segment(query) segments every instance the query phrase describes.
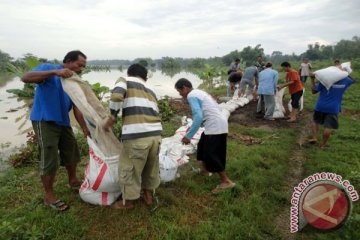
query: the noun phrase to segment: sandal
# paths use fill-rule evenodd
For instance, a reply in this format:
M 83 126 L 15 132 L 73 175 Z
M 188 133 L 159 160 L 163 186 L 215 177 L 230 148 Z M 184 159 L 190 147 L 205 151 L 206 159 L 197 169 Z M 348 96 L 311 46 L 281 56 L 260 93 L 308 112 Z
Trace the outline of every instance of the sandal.
M 82 183 L 80 182 L 79 182 L 75 184 L 69 184 L 68 186 L 71 190 L 75 191 L 79 191 L 79 190 L 81 187 Z
M 222 192 L 227 189 L 231 189 L 231 188 L 235 187 L 236 184 L 233 182 L 230 183 L 226 185 L 223 185 L 221 184 L 217 186 L 217 187 L 212 190 L 212 193 L 215 194 Z
M 44 202 L 45 205 L 50 207 L 55 210 L 61 212 L 68 210 L 71 207 L 62 201 L 60 200 L 58 200 L 52 203 L 50 203 Z

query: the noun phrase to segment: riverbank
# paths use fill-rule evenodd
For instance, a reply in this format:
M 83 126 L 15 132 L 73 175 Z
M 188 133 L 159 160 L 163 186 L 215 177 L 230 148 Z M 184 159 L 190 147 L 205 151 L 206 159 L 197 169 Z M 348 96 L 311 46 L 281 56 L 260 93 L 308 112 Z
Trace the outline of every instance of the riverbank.
M 218 179 L 216 175 L 209 177 L 200 176 L 191 169 L 198 166 L 193 156 L 189 163 L 179 168 L 180 177 L 173 182 L 161 185 L 156 193 L 159 203 L 154 208 L 147 208 L 141 200 L 136 202 L 136 208 L 131 211 L 118 211 L 105 207 L 94 206 L 82 202 L 77 193 L 71 192 L 68 188 L 64 169 L 60 169 L 55 185 L 58 196 L 72 207 L 67 213 L 58 213 L 43 205 L 42 190 L 37 173 L 37 165 L 33 164 L 9 170 L 4 177 L 0 178 L 0 235 L 1 239 L 15 238 L 26 239 L 33 237 L 39 239 L 291 239 L 360 239 L 358 228 L 360 221 L 360 209 L 358 203 L 354 203 L 350 219 L 341 229 L 328 233 L 323 233 L 307 227 L 302 233 L 288 234 L 290 222 L 286 217 L 279 219 L 282 213 L 290 210 L 291 189 L 305 177 L 316 172 L 328 171 L 340 174 L 351 182 L 356 189 L 360 191 L 360 150 L 357 146 L 358 138 L 357 133 L 360 127 L 357 105 L 360 99 L 360 86 L 356 84 L 347 91 L 342 111 L 346 113 L 340 116 L 340 128 L 330 139 L 330 148 L 322 151 L 319 147 L 305 143 L 299 145 L 300 132 L 308 133 L 315 96 L 306 95 L 306 106 L 298 122 L 291 124 L 282 119 L 273 122 L 255 118 L 254 111 L 254 103 L 249 104 L 233 113 L 229 120 L 229 125 L 227 173 L 238 184 L 235 188 L 218 195 L 211 194 L 211 189 L 216 186 Z M 164 137 L 171 136 L 180 124 L 180 116 L 190 114 L 189 107 L 180 102 L 171 105 L 177 115 L 164 124 Z M 88 157 L 84 155 L 78 171 L 82 176 Z M 294 155 L 299 156 L 297 165 L 292 163 Z M 224 95 L 225 88 L 215 90 Z M 288 178 L 295 175 L 294 179 Z

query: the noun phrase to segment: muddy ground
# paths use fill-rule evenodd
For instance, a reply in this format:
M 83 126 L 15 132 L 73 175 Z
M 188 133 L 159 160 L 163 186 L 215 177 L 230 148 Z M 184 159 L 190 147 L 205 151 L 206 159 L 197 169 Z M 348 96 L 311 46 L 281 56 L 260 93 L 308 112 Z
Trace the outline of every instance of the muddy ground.
M 296 127 L 297 123 L 289 123 L 284 119 L 277 119 L 274 121 L 265 120 L 260 116 L 256 114 L 256 110 L 257 102 L 253 101 L 243 107 L 237 108 L 231 115 L 228 122 L 237 123 L 246 126 L 258 128 L 287 128 Z M 185 116 L 191 117 L 191 110 L 188 104 L 187 104 L 181 99 L 171 99 L 170 102 L 171 107 L 174 109 L 176 114 L 182 116 L 187 115 Z M 288 105 L 284 101 L 284 106 Z

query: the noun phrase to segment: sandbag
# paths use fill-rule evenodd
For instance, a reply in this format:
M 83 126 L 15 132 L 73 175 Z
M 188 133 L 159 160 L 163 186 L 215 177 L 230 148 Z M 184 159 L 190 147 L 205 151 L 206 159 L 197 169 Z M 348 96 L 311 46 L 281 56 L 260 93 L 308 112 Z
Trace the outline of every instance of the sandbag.
M 303 90 L 303 94 L 299 101 L 299 111 L 302 111 L 303 109 L 303 104 L 304 106 L 303 101 L 304 103 L 305 88 Z M 291 112 L 292 111 L 291 98 L 290 101 L 288 103 L 288 110 Z
M 181 139 L 173 136 L 174 137 L 168 138 L 170 142 L 163 144 L 162 142 L 160 149 L 159 157 L 166 155 L 168 157 L 178 164 L 178 166 L 188 163 L 188 156 L 186 156 L 186 151 L 191 153 L 187 153 L 190 154 L 196 152 L 196 146 L 190 143 L 189 145 L 185 145 L 181 143 Z M 187 149 L 184 148 L 187 147 Z
M 84 180 L 79 191 L 79 194 L 82 200 L 91 204 L 100 205 L 110 205 L 120 196 L 121 192 L 118 175 L 118 168 L 119 156 L 105 157 L 104 155 L 91 138 L 88 137 L 87 139 L 89 146 L 89 153 L 90 159 L 85 170 L 85 175 Z
M 351 74 L 352 72 L 351 66 L 351 62 L 346 62 L 341 64 L 342 69 L 346 71 L 347 72 L 349 73 L 347 74 Z
M 315 76 L 327 90 L 329 90 L 331 86 L 335 83 L 348 76 L 349 74 L 347 71 L 343 71 L 337 67 L 334 66 L 330 66 L 332 67 L 325 68 L 314 72 Z
M 192 123 L 192 119 L 188 119 L 188 124 L 177 129 L 173 137 L 172 145 L 171 148 L 178 148 L 184 151 L 184 154 L 192 154 L 196 153 L 197 147 L 197 145 L 201 137 L 202 132 L 203 134 L 204 129 L 203 127 L 199 128 L 199 129 L 195 134 L 190 140 L 190 144 L 186 145 L 185 145 L 181 143 L 182 138 L 186 135 L 188 130 L 190 129 Z M 178 144 L 182 144 L 182 146 L 178 145 Z
M 121 194 L 120 192 L 111 192 L 113 193 L 105 192 L 101 192 L 92 190 L 91 185 L 88 179 L 85 179 L 79 191 L 80 198 L 84 201 L 91 204 L 105 206 L 112 205 L 110 204 L 114 203 Z
M 285 108 L 283 106 L 283 98 L 284 92 L 286 88 L 282 88 L 281 90 L 276 92 L 275 99 L 275 107 L 273 115 L 273 118 L 284 118 Z
M 89 155 L 90 159 L 87 167 L 85 171 L 85 178 L 88 179 L 92 190 L 102 192 L 120 192 L 119 178 L 118 175 L 119 155 L 108 157 L 105 156 L 89 136 L 87 139 L 89 147 Z
M 160 175 L 160 179 L 162 182 L 166 182 L 173 181 L 176 177 L 178 166 L 177 162 L 173 160 L 168 156 L 165 154 L 166 155 L 162 155 L 159 157 Z
M 236 110 L 237 106 L 236 104 L 232 103 L 229 101 L 228 102 L 224 104 L 220 104 L 219 106 L 220 108 L 224 108 L 226 109 L 230 112 L 234 112 Z
M 102 126 L 107 119 L 109 115 L 108 111 L 106 110 L 89 85 L 81 79 L 78 75 L 75 74 L 69 78 L 63 79 L 61 80 L 62 86 L 64 90 L 69 96 L 74 104 L 81 112 L 85 120 L 87 126 L 91 134 L 92 139 L 105 156 L 109 157 L 117 155 L 121 152 L 122 145 L 112 131 L 105 131 Z

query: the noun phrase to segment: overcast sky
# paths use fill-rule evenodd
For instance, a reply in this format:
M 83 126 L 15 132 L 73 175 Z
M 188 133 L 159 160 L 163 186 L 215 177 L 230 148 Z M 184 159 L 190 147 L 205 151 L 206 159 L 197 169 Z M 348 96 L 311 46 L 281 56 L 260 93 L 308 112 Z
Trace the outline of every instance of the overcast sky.
M 321 0 L 293 0 L 271 1 L 236 0 L 205 1 L 201 0 L 105 0 L 101 1 L 91 0 L 74 1 L 66 0 L 55 1 L 51 0 L 36 1 L 10 0 L 0 0 L 0 49 L 16 59 L 26 53 L 32 53 L 40 57 L 62 59 L 66 52 L 75 49 L 81 49 L 90 59 L 133 59 L 139 57 L 159 58 L 164 56 L 179 57 L 203 57 L 222 56 L 236 49 L 240 50 L 249 45 L 253 47 L 260 42 L 267 55 L 276 50 L 291 54 L 293 52 L 299 54 L 306 51 L 308 43 L 334 44 L 341 39 L 350 39 L 355 35 L 360 36 L 360 0 L 339 1 Z

